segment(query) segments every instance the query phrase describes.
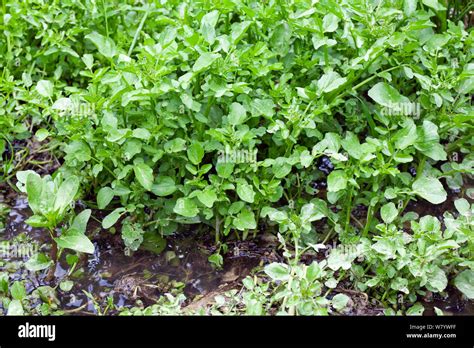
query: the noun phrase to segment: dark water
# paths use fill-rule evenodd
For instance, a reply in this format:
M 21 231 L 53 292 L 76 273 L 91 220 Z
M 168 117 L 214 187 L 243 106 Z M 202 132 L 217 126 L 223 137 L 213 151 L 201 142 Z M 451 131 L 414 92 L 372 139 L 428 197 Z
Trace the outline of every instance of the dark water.
M 54 280 L 50 284 L 45 281 L 46 271 L 29 272 L 20 266 L 20 261 L 27 261 L 30 255 L 3 258 L 7 263 L 11 277 L 15 280 L 25 280 L 25 286 L 29 294 L 38 286 L 47 285 L 54 287 L 63 280 L 71 280 L 75 283 L 70 291 L 65 292 L 57 288 L 59 307 L 72 314 L 98 314 L 93 302 L 84 292 L 85 291 L 92 295 L 98 307 L 105 307 L 108 297 L 112 297 L 116 307 L 131 307 L 138 304 L 151 305 L 164 293 L 180 287 L 188 299 L 211 292 L 226 282 L 233 282 L 246 276 L 258 264 L 259 259 L 254 256 L 233 257 L 226 259 L 224 270 L 216 270 L 207 260 L 211 252 L 204 246 L 198 247 L 193 236 L 179 239 L 170 239 L 164 252 L 158 255 L 150 252 L 139 250 L 128 256 L 124 252 L 120 236 L 101 231 L 97 223 L 90 221 L 88 227 L 88 235 L 94 235 L 95 254 L 84 256 L 77 267 L 79 274 L 68 275 L 69 266 L 66 262 L 64 252 L 57 266 Z M 17 195 L 10 203 L 10 211 L 6 220 L 6 228 L 0 240 L 11 240 L 23 234 L 40 246 L 39 251 L 49 253 L 49 235 L 46 231 L 29 226 L 24 222 L 31 214 L 25 198 Z M 5 271 L 5 267 L 0 266 L 0 271 Z M 19 268 L 12 271 L 11 266 Z M 113 308 L 108 314 L 116 312 Z
M 470 301 L 465 299 L 459 291 L 453 287 L 448 286 L 445 297 L 438 294 L 436 294 L 431 301 L 427 302 L 423 302 L 425 309 L 424 315 L 435 315 L 435 306 L 443 311 L 444 315 L 474 315 L 474 301 Z

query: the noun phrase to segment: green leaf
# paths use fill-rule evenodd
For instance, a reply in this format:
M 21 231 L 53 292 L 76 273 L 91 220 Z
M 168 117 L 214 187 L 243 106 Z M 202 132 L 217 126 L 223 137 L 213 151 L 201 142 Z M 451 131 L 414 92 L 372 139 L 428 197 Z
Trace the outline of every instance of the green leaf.
M 346 295 L 341 293 L 336 295 L 335 295 L 331 301 L 332 306 L 338 311 L 339 311 L 345 308 L 348 304 L 351 298 Z
M 16 281 L 11 285 L 10 290 L 10 292 L 13 299 L 21 301 L 22 300 L 26 297 L 26 290 L 22 282 L 18 281 Z
M 230 163 L 218 162 L 216 165 L 216 170 L 219 177 L 226 179 L 230 177 L 234 170 L 234 163 Z
M 139 248 L 143 241 L 144 231 L 139 224 L 129 223 L 131 222 L 127 221 L 122 225 L 122 233 L 121 235 L 124 242 L 125 246 L 129 248 L 130 250 L 135 251 Z
M 292 31 L 290 26 L 285 22 L 284 22 L 277 25 L 274 30 L 272 35 L 268 43 L 274 52 L 282 56 L 286 55 L 289 49 L 292 35 Z
M 325 74 L 318 80 L 317 85 L 319 90 L 323 93 L 327 93 L 332 91 L 336 89 L 345 83 L 347 80 L 346 78 L 342 78 L 337 72 L 332 71 Z
M 417 0 L 404 0 L 404 6 L 403 4 L 404 13 L 407 17 L 411 16 L 416 10 L 417 6 Z
M 180 152 L 185 150 L 186 146 L 186 142 L 184 139 L 178 138 L 176 138 L 169 141 L 164 144 L 164 148 L 165 152 L 170 153 L 175 153 Z
M 73 201 L 79 189 L 79 179 L 75 176 L 70 176 L 63 181 L 60 186 L 56 195 L 54 202 L 54 211 L 58 212 L 61 214 L 68 208 Z
M 325 214 L 321 211 L 320 207 L 313 203 L 309 203 L 302 206 L 300 214 L 301 219 L 305 222 L 311 222 L 319 220 L 325 217 Z
M 125 211 L 125 208 L 117 208 L 104 218 L 102 222 L 102 227 L 105 229 L 107 229 L 111 227 L 115 224 Z
M 67 156 L 66 155 L 66 160 L 75 160 L 79 162 L 86 162 L 90 160 L 91 158 L 91 151 L 88 145 L 83 141 L 73 141 L 66 146 L 64 150 L 66 152 Z
M 215 10 L 208 13 L 202 17 L 201 21 L 201 25 L 200 29 L 201 33 L 208 44 L 212 45 L 214 43 L 215 39 L 215 27 L 217 23 L 219 16 L 219 11 Z
M 241 231 L 249 230 L 251 229 L 255 229 L 257 225 L 256 223 L 255 216 L 254 212 L 249 209 L 246 208 L 242 210 L 241 211 L 233 221 L 233 226 L 234 224 L 235 228 Z
M 239 103 L 233 102 L 230 106 L 230 111 L 228 117 L 228 123 L 231 125 L 235 126 L 244 123 L 244 122 L 246 118 L 246 109 Z
M 415 148 L 422 152 L 422 153 L 436 161 L 445 161 L 447 158 L 447 154 L 443 147 L 439 142 L 438 127 L 433 123 L 424 119 L 422 127 L 418 127 L 417 132 L 417 140 L 415 144 Z
M 425 309 L 421 303 L 417 302 L 411 307 L 407 310 L 406 315 L 411 316 L 421 316 L 423 313 Z
M 272 166 L 272 171 L 276 178 L 280 179 L 285 177 L 290 173 L 292 169 L 292 165 L 288 163 L 287 163 L 285 159 L 279 160 L 278 161 L 278 158 Z
M 275 263 L 275 262 L 268 265 L 264 268 L 264 272 L 271 278 L 274 280 L 283 281 L 285 281 L 289 279 L 289 266 L 285 264 L 281 263 Z
M 384 82 L 379 82 L 368 91 L 368 95 L 376 102 L 381 105 L 388 107 L 392 107 L 398 104 L 398 105 L 404 103 L 409 103 L 409 99 L 401 95 L 396 89 Z
M 20 316 L 24 315 L 24 311 L 21 302 L 18 300 L 12 300 L 9 305 L 7 315 L 10 316 Z
M 257 99 L 252 99 L 251 104 L 251 111 L 254 116 L 258 116 L 262 115 L 266 117 L 271 118 L 275 113 L 275 109 L 274 111 L 275 105 L 272 99 L 261 99 L 255 98 Z
M 153 174 L 153 170 L 148 165 L 144 163 L 139 163 L 141 164 L 136 165 L 133 167 L 136 178 L 138 181 L 146 190 L 151 191 L 153 184 L 154 179 Z
M 84 63 L 86 65 L 87 69 L 91 70 L 93 66 L 94 60 L 94 58 L 92 54 L 84 54 L 81 58 L 81 59 Z
M 454 201 L 454 204 L 457 210 L 460 214 L 464 216 L 468 216 L 472 215 L 470 205 L 468 201 L 464 198 L 461 198 Z
M 89 40 L 95 45 L 99 52 L 107 58 L 112 58 L 117 55 L 118 55 L 118 52 L 115 44 L 113 40 L 102 35 L 96 32 L 93 32 L 89 34 L 84 37 Z
M 211 209 L 214 204 L 214 203 L 217 199 L 216 191 L 213 189 L 209 187 L 202 191 L 198 191 L 197 196 L 198 200 L 207 207 Z
M 79 232 L 84 233 L 86 232 L 87 224 L 91 215 L 91 210 L 89 209 L 85 209 L 75 217 L 70 227 L 70 229 L 74 229 L 78 231 Z
M 252 186 L 247 183 L 244 181 L 239 181 L 237 184 L 237 188 L 236 190 L 239 197 L 241 199 L 246 202 L 251 203 L 255 202 L 254 201 L 255 193 Z
M 408 284 L 408 280 L 404 278 L 398 277 L 397 276 L 390 284 L 390 288 L 394 290 L 404 292 L 405 294 L 409 294 Z
M 332 32 L 336 31 L 338 27 L 339 19 L 338 17 L 331 13 L 329 13 L 325 15 L 323 19 L 323 25 L 322 25 L 324 32 Z
M 447 8 L 440 4 L 438 0 L 422 0 L 423 4 L 424 4 L 429 7 L 435 10 L 436 11 L 443 11 Z
M 231 30 L 231 39 L 234 44 L 237 44 L 242 38 L 246 32 L 249 27 L 252 23 L 251 21 L 245 21 L 241 22 L 238 22 L 232 23 Z
M 198 73 L 203 71 L 212 65 L 213 62 L 220 57 L 220 54 L 217 54 L 205 52 L 198 58 L 192 68 L 193 72 Z
M 162 197 L 167 196 L 173 194 L 176 190 L 177 188 L 174 179 L 168 176 L 158 176 L 156 179 L 155 184 L 153 184 L 151 191 L 156 195 Z
M 333 170 L 329 175 L 327 179 L 327 184 L 329 193 L 330 192 L 336 192 L 342 190 L 344 190 L 347 186 L 348 179 L 346 173 L 342 170 Z
M 69 292 L 72 288 L 74 284 L 73 281 L 67 280 L 63 280 L 65 281 L 61 281 L 59 285 L 60 289 L 65 292 Z
M 179 198 L 176 202 L 175 206 L 173 210 L 176 214 L 187 217 L 191 218 L 196 216 L 199 212 L 199 210 L 193 200 L 189 198 Z
M 36 86 L 36 90 L 40 95 L 44 97 L 49 98 L 53 96 L 53 92 L 54 86 L 52 82 L 47 80 L 39 80 Z
M 42 203 L 41 197 L 43 189 L 43 181 L 39 175 L 35 173 L 29 173 L 26 179 L 26 189 L 28 196 L 28 203 L 32 211 L 36 214 L 41 214 L 41 201 Z
M 202 145 L 198 142 L 194 142 L 188 147 L 187 152 L 187 154 L 188 158 L 191 162 L 192 163 L 196 165 L 200 164 L 204 156 L 204 149 Z
M 464 270 L 464 271 L 458 274 L 454 280 L 455 285 L 468 299 L 473 300 L 474 298 L 474 271 L 472 270 Z
M 340 269 L 347 270 L 352 267 L 352 263 L 359 254 L 358 250 L 354 250 L 351 252 L 342 248 L 336 248 L 332 249 L 327 260 L 328 267 L 335 271 Z
M 36 130 L 35 136 L 39 142 L 41 142 L 45 140 L 50 134 L 48 130 L 43 128 Z
M 436 292 L 440 292 L 444 290 L 447 286 L 448 282 L 448 280 L 444 271 L 440 268 L 436 266 L 433 266 L 429 271 L 427 275 L 427 285 L 430 290 Z
M 36 228 L 46 227 L 50 227 L 50 222 L 43 216 L 38 215 L 34 215 L 30 217 L 24 221 L 29 225 Z
M 412 186 L 413 191 L 418 195 L 433 204 L 439 204 L 445 201 L 447 197 L 447 194 L 443 187 L 442 183 L 438 179 L 431 177 L 421 177 L 414 182 Z
M 411 119 L 407 119 L 404 123 L 402 128 L 395 133 L 392 139 L 396 148 L 402 150 L 416 143 L 418 138 L 417 131 L 415 123 Z
M 380 209 L 382 220 L 387 224 L 389 224 L 394 221 L 394 220 L 398 215 L 398 211 L 394 203 L 390 202 L 381 207 L 381 211 Z
M 208 261 L 213 264 L 214 264 L 216 268 L 221 268 L 223 264 L 223 256 L 218 253 L 214 253 L 208 257 Z
M 277 209 L 270 207 L 267 206 L 262 208 L 261 213 L 261 217 L 266 217 L 267 215 L 269 219 L 276 222 L 281 223 L 288 219 L 288 215 L 285 211 L 281 211 Z
M 371 247 L 372 249 L 383 255 L 388 259 L 395 259 L 396 257 L 396 250 L 397 252 L 396 246 L 393 241 L 392 241 L 388 239 L 381 239 L 374 243 Z
M 49 268 L 52 264 L 53 262 L 43 253 L 38 253 L 30 257 L 30 258 L 25 264 L 25 268 L 29 271 L 34 272 L 43 270 Z
M 70 229 L 65 232 L 59 237 L 55 239 L 59 247 L 62 248 L 74 250 L 79 252 L 93 254 L 94 252 L 94 246 L 87 236 L 83 233 L 74 229 Z
M 128 161 L 132 159 L 135 155 L 139 154 L 142 150 L 142 143 L 140 140 L 136 139 L 127 139 L 125 143 L 122 147 L 123 151 L 123 156 L 126 161 Z
M 108 205 L 112 200 L 115 194 L 114 195 L 114 190 L 109 187 L 102 187 L 99 191 L 97 195 L 97 201 L 98 207 L 99 209 L 103 209 L 107 207 Z
M 306 268 L 306 272 L 305 277 L 308 282 L 312 283 L 322 275 L 322 270 L 320 265 L 315 261 L 314 261 Z

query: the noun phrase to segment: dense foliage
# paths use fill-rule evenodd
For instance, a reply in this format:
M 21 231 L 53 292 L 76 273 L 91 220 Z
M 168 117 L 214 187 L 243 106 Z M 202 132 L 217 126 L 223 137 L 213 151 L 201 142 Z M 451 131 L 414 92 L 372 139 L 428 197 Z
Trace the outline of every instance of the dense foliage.
M 178 233 L 187 225 L 214 235 L 217 251 L 209 260 L 220 267 L 228 238 L 244 239 L 258 236 L 263 228 L 277 232 L 289 264 L 271 264 L 264 270 L 277 282 L 276 297 L 268 303 L 269 295 L 252 314 L 281 302 L 284 313 L 322 314 L 329 304 L 323 295 L 344 279 L 351 279 L 355 288 L 396 306 L 398 293 L 413 304 L 424 291 L 443 292 L 451 278 L 459 274 L 460 289 L 472 299 L 473 265 L 472 205 L 464 198 L 455 201 L 457 210 L 443 216 L 419 216 L 408 208 L 413 200 L 429 206 L 443 204 L 454 191 L 459 197 L 473 197 L 465 183 L 473 175 L 473 147 L 474 33 L 462 23 L 469 8 L 463 1 L 421 0 L 369 1 L 330 0 L 316 1 L 166 1 L 156 2 L 71 0 L 52 1 L 3 1 L 0 77 L 0 138 L 1 168 L 4 181 L 12 183 L 17 175 L 17 188 L 26 193 L 34 215 L 29 221 L 32 226 L 48 228 L 58 247 L 89 253 L 94 248 L 84 233 L 91 211 L 86 209 L 74 219 L 73 200 L 82 199 L 88 208 L 105 211 L 102 225 L 105 230 L 119 227 L 128 252 L 142 247 L 158 252 L 164 248 L 166 237 Z M 40 163 L 23 161 L 28 156 L 48 151 L 62 164 L 52 178 L 19 169 L 39 170 Z M 318 253 L 329 240 L 337 244 L 325 260 L 306 266 L 298 261 L 303 252 Z M 21 141 L 34 141 L 36 148 L 17 150 Z M 342 295 L 336 298 L 336 308 L 346 301 Z M 254 290 L 258 287 L 248 280 L 246 286 Z

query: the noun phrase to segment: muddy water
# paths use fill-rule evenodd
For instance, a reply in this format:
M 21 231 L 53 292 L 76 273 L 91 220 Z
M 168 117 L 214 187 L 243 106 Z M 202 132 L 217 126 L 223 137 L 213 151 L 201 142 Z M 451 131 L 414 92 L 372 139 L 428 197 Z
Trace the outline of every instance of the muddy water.
M 130 307 L 138 305 L 152 305 L 159 296 L 176 288 L 181 288 L 187 298 L 191 299 L 198 295 L 204 295 L 227 283 L 232 283 L 246 276 L 261 261 L 258 257 L 250 255 L 231 257 L 226 260 L 224 269 L 219 271 L 213 268 L 208 261 L 210 251 L 204 246 L 198 248 L 192 235 L 184 238 L 170 240 L 165 251 L 159 255 L 145 251 L 138 251 L 129 256 L 125 255 L 119 234 L 113 235 L 105 231 L 100 231 L 98 224 L 90 221 L 88 233 L 97 236 L 93 238 L 96 253 L 84 257 L 77 267 L 78 271 L 68 275 L 68 267 L 63 254 L 58 264 L 55 275 L 57 279 L 47 284 L 45 280 L 46 271 L 32 273 L 20 268 L 11 270 L 12 265 L 20 265 L 19 261 L 26 261 L 30 257 L 3 257 L 14 280 L 26 280 L 25 285 L 29 294 L 38 286 L 47 285 L 55 287 L 63 280 L 71 280 L 75 283 L 70 291 L 65 292 L 56 287 L 59 303 L 58 307 L 69 313 L 79 315 L 98 314 L 95 304 L 104 309 L 109 298 L 113 298 L 114 308 L 106 313 L 112 314 L 122 307 Z M 39 251 L 48 253 L 49 234 L 45 231 L 31 227 L 24 222 L 31 214 L 25 198 L 17 195 L 9 204 L 11 208 L 6 220 L 6 228 L 0 239 L 11 240 L 24 234 L 39 246 Z M 4 267 L 0 265 L 0 271 L 5 271 Z
M 435 315 L 435 306 L 443 311 L 444 315 L 474 315 L 474 301 L 465 300 L 460 292 L 456 289 L 452 287 L 448 286 L 445 297 L 438 294 L 435 295 L 431 301 L 427 302 L 423 302 L 425 309 L 424 315 Z

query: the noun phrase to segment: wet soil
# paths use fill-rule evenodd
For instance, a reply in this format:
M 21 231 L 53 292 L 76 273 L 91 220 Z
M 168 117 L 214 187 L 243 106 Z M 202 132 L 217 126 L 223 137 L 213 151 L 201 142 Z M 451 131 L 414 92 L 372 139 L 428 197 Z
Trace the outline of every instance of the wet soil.
M 223 270 L 217 270 L 209 263 L 208 258 L 213 251 L 210 243 L 196 243 L 196 237 L 191 233 L 184 233 L 185 237 L 169 238 L 165 251 L 158 255 L 147 251 L 138 250 L 131 255 L 126 255 L 119 234 L 113 234 L 100 230 L 100 226 L 91 220 L 88 227 L 88 235 L 92 237 L 96 252 L 83 258 L 77 267 L 78 271 L 68 276 L 66 258 L 63 254 L 55 272 L 56 279 L 49 283 L 45 281 L 46 272 L 28 272 L 21 268 L 17 269 L 13 276 L 14 280 L 26 280 L 27 293 L 31 293 L 37 287 L 47 285 L 54 287 L 63 280 L 68 279 L 74 282 L 73 288 L 66 293 L 58 288 L 59 308 L 75 314 L 98 314 L 90 295 L 99 304 L 107 304 L 108 297 L 112 297 L 116 308 L 150 305 L 156 302 L 160 295 L 180 287 L 190 303 L 194 297 L 202 297 L 219 289 L 230 289 L 261 263 L 277 260 L 272 247 L 268 246 L 264 240 L 252 242 L 229 242 L 229 252 L 226 257 Z M 9 241 L 23 234 L 39 246 L 39 251 L 49 253 L 49 236 L 47 232 L 27 225 L 25 221 L 31 214 L 25 197 L 10 193 L 7 197 L 0 195 L 0 200 L 7 202 L 10 208 L 6 221 L 6 227 L 0 239 Z M 3 257 L 3 262 L 27 261 L 30 255 L 18 258 Z M 107 314 L 112 314 L 117 310 L 113 310 Z

